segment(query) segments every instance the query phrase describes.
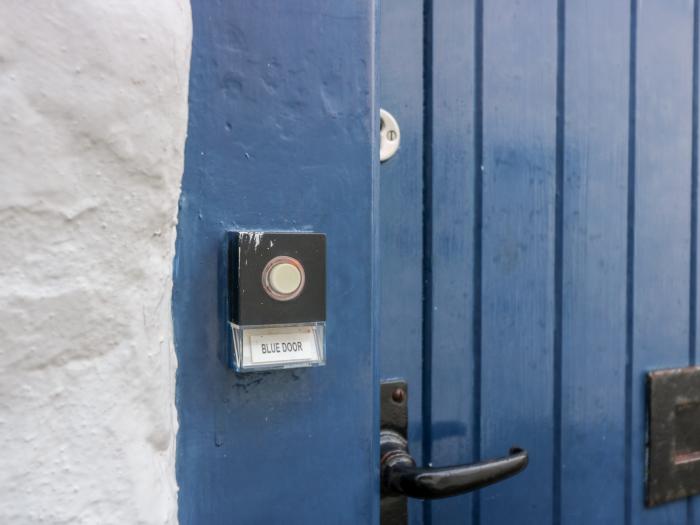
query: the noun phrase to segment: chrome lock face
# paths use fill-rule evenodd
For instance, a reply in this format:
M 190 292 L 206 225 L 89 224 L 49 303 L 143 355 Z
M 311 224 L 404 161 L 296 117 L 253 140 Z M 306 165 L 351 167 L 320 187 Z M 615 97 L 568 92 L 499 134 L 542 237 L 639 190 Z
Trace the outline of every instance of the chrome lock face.
M 380 109 L 380 161 L 383 162 L 388 160 L 394 156 L 398 151 L 400 146 L 400 129 L 397 121 L 393 115 L 384 109 Z
M 324 365 L 325 359 L 326 273 L 325 269 L 326 243 L 325 235 L 316 233 L 284 232 L 233 232 L 228 243 L 228 322 L 231 336 L 226 353 L 228 365 L 240 372 L 291 368 Z

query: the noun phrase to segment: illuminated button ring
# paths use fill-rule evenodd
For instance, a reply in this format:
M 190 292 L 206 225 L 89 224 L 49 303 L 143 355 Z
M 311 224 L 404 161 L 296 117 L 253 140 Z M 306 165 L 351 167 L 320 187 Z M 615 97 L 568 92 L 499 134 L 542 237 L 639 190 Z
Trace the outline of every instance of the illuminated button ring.
M 305 275 L 303 267 L 299 261 L 291 257 L 285 256 L 277 256 L 270 260 L 263 269 L 262 276 L 262 285 L 267 294 L 274 299 L 280 301 L 288 301 L 298 297 L 303 290 L 305 282 Z

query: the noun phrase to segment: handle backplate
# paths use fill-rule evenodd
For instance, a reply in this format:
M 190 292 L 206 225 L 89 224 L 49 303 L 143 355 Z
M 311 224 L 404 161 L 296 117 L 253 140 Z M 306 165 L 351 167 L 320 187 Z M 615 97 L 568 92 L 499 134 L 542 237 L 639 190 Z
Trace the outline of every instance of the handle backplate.
M 408 394 L 407 383 L 402 380 L 382 381 L 380 392 L 380 402 L 381 420 L 380 425 L 381 429 L 389 429 L 402 436 L 407 436 L 408 416 Z M 407 497 L 402 494 L 388 494 L 383 491 L 380 502 L 380 525 L 406 525 L 408 521 L 408 514 Z

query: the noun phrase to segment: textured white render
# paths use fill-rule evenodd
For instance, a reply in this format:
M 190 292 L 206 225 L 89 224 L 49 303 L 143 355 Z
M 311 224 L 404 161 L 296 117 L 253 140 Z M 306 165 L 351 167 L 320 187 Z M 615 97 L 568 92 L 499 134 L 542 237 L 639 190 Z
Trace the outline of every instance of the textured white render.
M 52 1 L 1 0 L 0 15 L 0 524 L 157 524 L 177 522 L 177 492 L 174 462 L 177 421 L 174 405 L 175 360 L 171 324 L 171 280 L 177 205 L 183 165 L 191 36 L 191 14 L 188 0 L 86 0 Z

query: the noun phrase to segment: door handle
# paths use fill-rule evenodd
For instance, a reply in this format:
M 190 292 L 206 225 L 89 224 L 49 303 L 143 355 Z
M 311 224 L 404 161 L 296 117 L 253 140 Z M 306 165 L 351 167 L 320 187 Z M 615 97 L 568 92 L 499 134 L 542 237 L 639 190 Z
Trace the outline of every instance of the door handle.
M 525 469 L 528 463 L 528 453 L 520 447 L 513 447 L 507 456 L 472 464 L 441 467 L 418 467 L 408 448 L 408 384 L 402 379 L 382 381 L 380 391 L 380 446 L 379 455 L 381 495 L 380 525 L 406 525 L 409 521 L 407 500 L 409 497 L 421 499 L 435 499 L 448 497 L 472 491 L 508 478 Z
M 522 471 L 528 465 L 528 455 L 526 451 L 518 447 L 511 448 L 508 455 L 502 458 L 488 460 L 473 464 L 442 467 L 417 467 L 415 461 L 408 451 L 407 440 L 399 433 L 390 429 L 383 429 L 380 434 L 380 453 L 381 483 L 383 495 L 404 495 L 410 497 L 424 499 L 438 499 L 469 492 L 508 478 Z

